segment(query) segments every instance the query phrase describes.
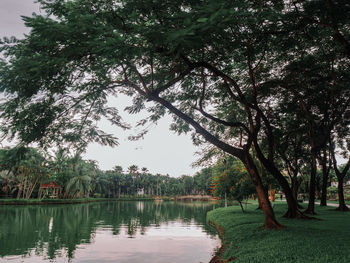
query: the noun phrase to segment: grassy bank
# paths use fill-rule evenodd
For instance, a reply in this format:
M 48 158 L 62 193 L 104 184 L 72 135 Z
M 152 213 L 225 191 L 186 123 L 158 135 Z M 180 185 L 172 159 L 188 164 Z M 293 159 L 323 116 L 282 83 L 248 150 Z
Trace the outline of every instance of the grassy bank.
M 94 202 L 115 201 L 153 201 L 154 199 L 150 197 L 123 197 L 119 198 L 93 198 L 71 199 L 0 199 L 0 205 L 35 205 L 56 204 L 72 204 L 83 203 Z
M 235 258 L 235 262 L 294 262 L 315 262 L 319 263 L 324 262 L 350 262 L 350 212 L 347 213 L 334 211 L 334 208 L 317 206 L 316 210 L 318 214 L 316 217 L 322 220 L 300 220 L 286 219 L 281 217 L 286 210 L 286 204 L 275 204 L 274 208 L 279 222 L 286 226 L 283 230 L 268 231 L 260 228 L 263 224 L 264 218 L 261 211 L 255 210 L 256 206 L 252 205 L 248 205 L 247 212 L 243 214 L 239 207 L 219 208 L 208 213 L 207 219 L 213 222 L 222 229 L 224 236 L 223 241 L 226 247 L 221 259 L 230 259 Z

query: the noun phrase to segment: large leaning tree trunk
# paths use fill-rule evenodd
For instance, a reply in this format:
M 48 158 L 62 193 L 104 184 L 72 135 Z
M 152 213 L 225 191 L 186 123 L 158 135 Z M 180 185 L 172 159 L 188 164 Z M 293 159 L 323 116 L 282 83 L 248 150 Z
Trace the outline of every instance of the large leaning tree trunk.
M 248 69 L 252 90 L 252 94 L 253 98 L 251 103 L 244 95 L 243 92 L 236 81 L 214 66 L 207 63 L 199 63 L 210 72 L 222 78 L 225 82 L 225 86 L 228 91 L 228 96 L 236 99 L 242 104 L 245 112 L 248 123 L 248 127 L 244 127 L 244 129 L 248 135 L 248 141 L 252 141 L 259 160 L 267 170 L 278 182 L 286 195 L 287 205 L 288 203 L 288 209 L 284 216 L 290 218 L 306 218 L 300 210 L 299 212 L 297 201 L 293 196 L 291 189 L 286 179 L 278 169 L 275 164 L 275 149 L 274 130 L 268 118 L 264 113 L 259 104 L 258 99 L 258 85 L 256 81 L 255 71 L 252 66 L 249 57 L 247 59 Z M 265 134 L 268 144 L 268 153 L 266 158 L 260 146 L 259 133 L 263 130 L 262 127 L 264 127 Z M 213 120 L 220 121 L 216 118 L 206 113 L 201 109 L 205 116 Z M 239 95 L 239 100 L 234 96 L 231 90 L 230 85 Z M 223 122 L 223 124 L 228 124 L 227 122 Z
M 194 120 L 188 115 L 182 112 L 170 103 L 156 95 L 148 95 L 141 89 L 133 85 L 142 95 L 147 96 L 151 100 L 155 101 L 159 103 L 166 108 L 171 112 L 191 125 L 195 129 L 197 133 L 201 134 L 206 140 L 216 146 L 220 149 L 237 158 L 241 160 L 245 166 L 255 186 L 257 194 L 261 208 L 264 214 L 265 218 L 264 228 L 269 229 L 278 229 L 282 228 L 282 225 L 278 223 L 275 217 L 271 204 L 265 191 L 257 168 L 252 158 L 249 153 L 250 145 L 246 146 L 246 149 L 244 150 L 229 145 L 219 140 L 214 136 L 202 127 L 199 123 Z
M 249 154 L 245 154 L 245 158 L 244 156 L 243 161 L 247 169 L 256 188 L 256 192 L 259 200 L 259 205 L 263 212 L 264 210 L 265 220 L 264 228 L 269 229 L 279 229 L 283 227 L 282 225 L 278 223 L 276 219 L 267 194 L 265 190 L 257 169 L 256 165 L 255 165 L 253 160 Z

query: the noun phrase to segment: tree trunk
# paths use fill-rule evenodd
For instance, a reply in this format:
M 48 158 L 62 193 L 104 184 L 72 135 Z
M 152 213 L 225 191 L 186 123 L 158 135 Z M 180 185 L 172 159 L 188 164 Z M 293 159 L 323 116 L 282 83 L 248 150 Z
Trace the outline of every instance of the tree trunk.
M 327 206 L 327 190 L 329 173 L 329 169 L 327 169 L 327 161 L 326 152 L 324 152 L 324 155 L 322 159 L 322 190 L 321 197 L 320 206 Z
M 337 176 L 338 180 L 338 191 L 339 207 L 335 209 L 339 211 L 350 211 L 350 209 L 346 206 L 344 198 L 343 183 L 344 176 Z
M 63 198 L 65 199 L 69 198 L 68 197 L 69 192 L 67 188 L 66 190 Z
M 298 192 L 300 184 L 300 182 L 298 182 L 297 175 L 293 175 L 291 188 L 293 197 L 296 201 L 297 203 L 297 207 L 298 209 L 302 209 L 303 208 L 298 202 Z M 300 213 L 295 217 L 304 218 L 304 216 L 300 214 L 302 212 L 298 211 Z
M 287 212 L 283 215 L 284 217 L 291 218 L 303 219 L 307 218 L 298 208 L 297 200 L 294 198 L 293 193 L 290 186 L 288 182 L 282 174 L 277 168 L 273 161 L 266 158 L 261 151 L 257 143 L 258 142 L 254 142 L 255 149 L 257 150 L 257 155 L 258 159 L 262 162 L 264 166 L 271 174 L 277 181 L 282 188 L 283 191 L 286 197 L 288 208 Z
M 241 201 L 238 201 L 241 208 L 243 214 L 245 212 L 243 207 Z
M 292 194 L 295 200 L 297 200 L 298 189 L 297 189 L 295 181 L 297 179 L 293 178 L 291 181 L 291 186 Z
M 316 154 L 312 149 L 311 158 L 311 172 L 309 188 L 309 200 L 308 207 L 304 212 L 304 213 L 309 214 L 316 214 L 315 211 L 315 195 L 316 173 L 317 169 L 316 162 Z
M 259 200 L 259 203 L 263 212 L 265 216 L 265 223 L 263 227 L 266 229 L 279 229 L 283 228 L 283 226 L 277 222 L 274 212 L 268 199 L 268 196 L 265 191 L 260 177 L 257 169 L 255 165 L 253 160 L 249 154 L 250 153 L 246 153 L 243 160 L 242 160 L 255 186 L 257 195 Z
M 266 197 L 267 196 L 269 196 L 268 189 L 268 187 L 265 187 L 263 184 L 263 188 L 265 192 Z M 260 202 L 260 200 L 258 197 L 258 204 L 259 204 L 257 208 L 257 210 L 261 209 L 262 206 Z M 255 198 L 254 199 L 255 201 Z
M 258 197 L 258 208 L 257 206 L 256 210 L 260 210 L 262 207 L 261 202 L 260 204 L 260 200 Z M 255 201 L 256 197 L 254 194 L 254 199 Z
M 22 191 L 22 182 L 21 184 L 20 182 L 18 191 L 17 195 L 17 199 L 19 199 L 21 197 Z
M 287 181 L 284 177 L 272 162 L 266 159 L 263 159 L 262 161 L 265 167 L 273 176 L 278 182 L 280 186 L 281 186 L 286 197 L 288 208 L 287 212 L 283 215 L 283 217 L 292 218 L 303 219 L 307 218 L 298 208 L 298 204 L 296 199 L 294 198 L 293 193 Z
M 26 199 L 27 185 L 27 177 L 26 175 L 23 183 L 22 198 L 22 199 Z

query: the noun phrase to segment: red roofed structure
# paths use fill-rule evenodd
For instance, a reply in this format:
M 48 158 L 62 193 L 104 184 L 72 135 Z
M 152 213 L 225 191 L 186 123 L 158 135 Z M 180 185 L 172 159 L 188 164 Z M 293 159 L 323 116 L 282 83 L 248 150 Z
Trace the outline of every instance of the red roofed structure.
M 54 182 L 49 182 L 51 183 L 42 184 L 41 182 L 38 195 L 39 200 L 47 196 L 50 198 L 58 198 L 61 196 L 62 188 L 62 187 L 58 185 Z

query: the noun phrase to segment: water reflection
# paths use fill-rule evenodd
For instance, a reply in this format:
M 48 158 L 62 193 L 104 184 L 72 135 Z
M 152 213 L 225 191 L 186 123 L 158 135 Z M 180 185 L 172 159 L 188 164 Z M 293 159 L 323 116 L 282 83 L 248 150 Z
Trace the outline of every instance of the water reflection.
M 0 259 L 16 262 L 11 259 L 16 259 L 21 262 L 38 262 L 48 260 L 56 262 L 107 262 L 198 262 L 209 259 L 213 249 L 218 243 L 215 230 L 206 224 L 206 213 L 214 207 L 209 203 L 137 202 L 107 202 L 102 203 L 50 206 L 6 206 L 0 207 Z

